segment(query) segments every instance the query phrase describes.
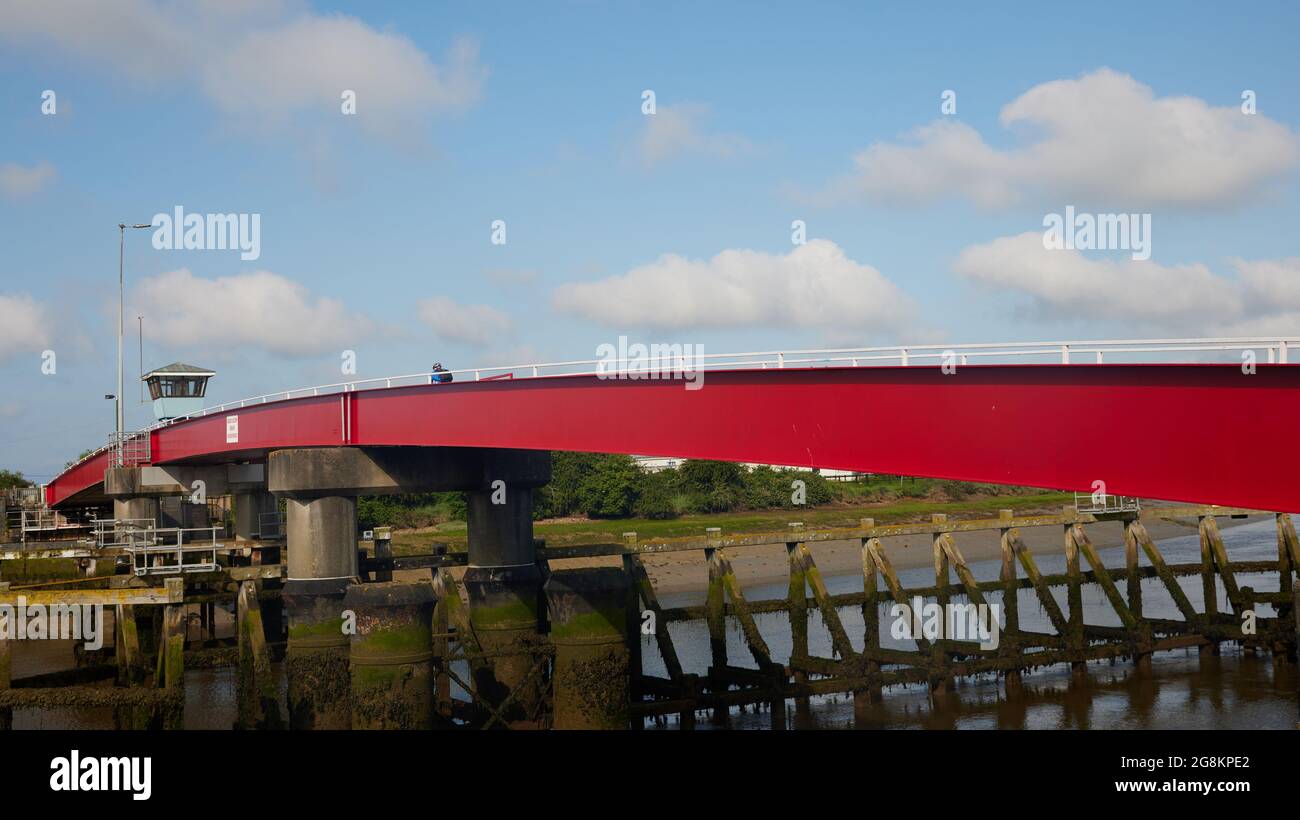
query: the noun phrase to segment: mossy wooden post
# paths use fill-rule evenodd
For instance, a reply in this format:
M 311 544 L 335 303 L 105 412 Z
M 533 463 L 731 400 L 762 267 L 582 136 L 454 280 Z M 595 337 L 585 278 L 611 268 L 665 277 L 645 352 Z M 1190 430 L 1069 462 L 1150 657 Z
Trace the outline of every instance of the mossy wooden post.
M 118 670 L 118 684 L 122 686 L 132 686 L 141 683 L 145 677 L 145 673 L 134 606 L 130 604 L 116 606 L 114 611 L 115 629 L 115 652 Z
M 863 602 L 865 674 L 868 681 L 867 689 L 854 692 L 855 712 L 855 723 L 861 724 L 863 720 L 869 721 L 869 705 L 882 701 L 882 690 L 879 661 L 871 658 L 871 654 L 880 650 L 878 569 L 869 547 L 870 536 L 865 534 L 860 543 L 863 579 L 864 598 Z M 876 524 L 872 518 L 862 518 L 859 523 L 862 530 L 871 531 Z
M 1000 578 L 1002 585 L 1003 634 L 999 646 L 1000 653 L 1005 657 L 1013 657 L 1019 654 L 1019 634 L 1018 603 L 1019 587 L 1014 550 L 1009 535 L 1011 530 L 1009 526 L 1000 528 L 1000 539 L 1001 561 Z M 1020 698 L 1023 693 L 1022 675 L 1020 669 L 1007 669 L 1004 675 L 1004 690 L 1008 699 Z M 1000 509 L 999 521 L 1010 522 L 1015 515 L 1011 509 Z
M 14 642 L 6 638 L 15 625 L 10 620 L 13 616 L 8 609 L 0 610 L 0 691 L 9 690 L 12 682 L 12 651 Z M 12 730 L 13 709 L 0 707 L 0 730 Z M 7 592 L 9 586 L 8 582 L 0 582 L 0 593 Z
M 687 699 L 688 680 L 685 676 L 668 628 L 668 623 L 658 602 L 652 582 L 639 555 L 627 555 L 624 560 L 624 567 L 629 573 L 629 579 L 635 589 L 634 608 L 640 611 L 635 601 L 639 600 L 651 615 L 656 644 L 662 658 L 668 678 L 679 690 L 683 699 Z M 681 729 L 694 728 L 695 722 L 694 710 L 688 707 L 679 712 L 679 725 Z M 639 621 L 634 625 L 630 625 L 638 642 L 641 625 Z M 637 675 L 643 674 L 643 666 L 639 660 L 633 667 Z M 636 533 L 627 533 L 624 538 L 631 544 L 636 538 Z M 638 696 L 634 689 L 633 698 Z
M 1139 546 L 1137 537 L 1133 527 L 1135 519 L 1127 519 L 1123 522 L 1127 578 L 1126 583 L 1126 594 L 1129 610 L 1138 621 L 1143 623 L 1142 630 L 1142 640 L 1135 659 L 1137 672 L 1140 676 L 1150 676 L 1152 669 L 1151 634 L 1149 625 L 1145 624 L 1143 617 L 1142 586 L 1141 570 L 1139 564 Z
M 940 621 L 938 640 L 931 646 L 931 662 L 930 687 L 933 694 L 944 695 L 953 692 L 954 681 L 948 669 L 947 655 L 944 650 L 944 642 L 949 633 L 950 571 L 949 559 L 942 546 L 943 530 L 936 529 L 933 533 L 932 544 L 938 605 L 942 614 Z M 932 523 L 939 527 L 946 524 L 947 518 L 946 514 L 932 514 Z
M 1082 592 L 1082 578 L 1079 548 L 1072 534 L 1074 509 L 1066 506 L 1063 510 L 1063 517 L 1068 521 L 1063 526 L 1063 535 L 1067 577 L 1068 643 L 1074 656 L 1071 662 L 1072 679 L 1077 683 L 1086 681 L 1087 667 L 1083 655 L 1085 644 L 1083 624 L 1084 620 Z
M 715 693 L 725 687 L 725 668 L 728 662 L 726 640 L 725 607 L 725 583 L 721 566 L 715 555 L 717 548 L 721 546 L 721 529 L 717 527 L 708 527 L 707 532 L 708 543 L 716 545 L 705 549 L 705 556 L 708 566 L 708 585 L 706 603 L 706 617 L 710 640 L 710 645 L 712 688 Z M 726 724 L 729 708 L 721 705 L 714 708 L 713 719 L 716 724 Z
M 450 686 L 451 681 L 446 669 L 450 655 L 448 604 L 444 599 L 448 590 L 443 584 L 437 567 L 431 571 L 432 585 L 437 601 L 434 607 L 431 620 L 434 681 L 435 725 L 444 725 L 450 720 L 452 706 Z
M 1218 611 L 1214 556 L 1205 523 L 1206 516 L 1199 516 L 1198 523 L 1202 568 L 1203 610 L 1207 626 L 1212 626 Z M 1212 636 L 1206 635 L 1209 642 L 1199 647 L 1200 657 L 1211 657 L 1219 655 L 1219 644 Z
M 629 668 L 632 681 L 633 700 L 637 698 L 638 679 L 643 675 L 643 667 L 641 625 L 642 613 L 635 568 L 637 556 L 633 554 L 624 554 L 621 559 L 623 570 L 632 591 L 626 613 L 626 637 L 629 656 Z M 623 532 L 624 542 L 630 546 L 635 546 L 637 539 L 637 532 Z M 642 728 L 640 722 L 634 720 L 633 729 Z
M 159 653 L 165 655 L 163 662 L 163 688 L 174 691 L 174 701 L 166 707 L 163 723 L 165 729 L 183 729 L 185 624 L 184 583 L 183 578 L 167 578 L 166 585 L 169 602 L 166 606 L 164 618 L 164 639 Z
M 807 582 L 803 563 L 798 556 L 799 537 L 803 529 L 803 523 L 788 524 L 792 540 L 786 542 L 789 568 L 788 599 L 788 610 L 792 637 L 791 666 L 796 666 L 809 655 L 808 632 Z M 795 697 L 795 711 L 796 729 L 811 725 L 811 708 L 808 696 Z M 805 671 L 796 667 L 792 676 L 796 686 L 806 685 L 808 679 Z
M 1294 616 L 1295 640 L 1295 645 L 1300 647 L 1300 586 L 1297 586 L 1293 592 L 1292 604 Z M 1300 684 L 1297 687 L 1297 702 L 1300 703 Z M 1297 728 L 1300 728 L 1300 721 L 1297 721 Z
M 266 640 L 257 581 L 245 580 L 240 584 L 236 605 L 238 648 L 236 699 L 236 729 L 274 729 L 283 728 L 278 699 L 278 684 L 273 676 L 268 646 Z
M 1294 570 L 1287 541 L 1287 525 L 1291 522 L 1287 513 L 1278 513 L 1275 517 L 1278 553 L 1279 593 L 1282 602 L 1277 605 L 1277 613 L 1280 624 L 1290 623 L 1294 616 L 1292 600 Z M 1294 643 L 1279 639 L 1273 647 L 1274 665 L 1283 665 L 1297 661 L 1297 647 Z

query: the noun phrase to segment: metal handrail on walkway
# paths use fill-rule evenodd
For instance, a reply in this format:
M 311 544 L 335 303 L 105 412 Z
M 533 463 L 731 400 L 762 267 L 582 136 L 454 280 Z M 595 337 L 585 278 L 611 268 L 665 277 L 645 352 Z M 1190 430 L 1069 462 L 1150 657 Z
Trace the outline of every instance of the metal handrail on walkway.
M 128 542 L 125 548 L 132 558 L 133 571 L 137 576 L 160 575 L 216 571 L 219 567 L 217 560 L 218 540 L 217 527 L 197 528 L 150 528 L 143 530 L 128 530 Z M 197 543 L 194 534 L 207 533 L 204 543 Z
M 128 533 L 147 530 L 155 526 L 156 522 L 152 519 L 145 518 L 127 519 L 95 519 L 90 520 L 93 528 L 92 536 L 95 547 L 99 549 L 119 547 L 124 547 L 128 545 Z
M 777 350 L 717 354 L 687 353 L 688 345 L 644 344 L 648 356 L 579 360 L 440 371 L 462 381 L 474 382 L 583 375 L 603 375 L 613 377 L 637 372 L 628 365 L 646 373 L 660 372 L 693 373 L 701 371 L 833 367 L 929 366 L 1021 363 L 1032 364 L 1045 358 L 1057 364 L 1154 363 L 1152 356 L 1166 362 L 1202 358 L 1207 354 L 1237 354 L 1232 362 L 1240 364 L 1246 352 L 1262 353 L 1267 364 L 1289 364 L 1289 348 L 1300 348 L 1300 336 L 1268 337 L 1261 336 L 1188 339 L 1140 339 L 876 346 L 851 348 Z M 155 423 L 136 433 L 144 433 L 188 420 L 258 405 L 305 397 L 430 384 L 430 373 L 426 372 L 349 381 L 274 392 L 207 407 L 192 414 Z M 85 457 L 90 459 L 108 448 L 103 446 Z

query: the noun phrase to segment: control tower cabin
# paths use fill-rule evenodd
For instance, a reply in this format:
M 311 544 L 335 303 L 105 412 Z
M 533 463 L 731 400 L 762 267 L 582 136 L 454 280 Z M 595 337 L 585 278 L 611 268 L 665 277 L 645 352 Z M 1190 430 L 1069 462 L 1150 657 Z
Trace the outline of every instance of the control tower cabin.
M 215 372 L 180 362 L 176 362 L 154 370 L 140 377 L 148 386 L 152 400 L 155 416 L 158 421 L 186 416 L 202 409 L 208 379 L 215 376 Z

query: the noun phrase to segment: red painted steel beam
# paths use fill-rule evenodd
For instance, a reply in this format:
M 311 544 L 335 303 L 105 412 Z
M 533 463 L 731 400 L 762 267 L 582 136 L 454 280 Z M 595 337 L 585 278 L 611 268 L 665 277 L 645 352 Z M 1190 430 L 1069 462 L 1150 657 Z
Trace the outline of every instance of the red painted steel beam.
M 215 462 L 257 458 L 275 448 L 352 445 L 467 446 L 625 453 L 830 468 L 1087 491 L 1100 479 L 1110 494 L 1300 512 L 1300 484 L 1294 477 L 1294 434 L 1300 415 L 1300 365 L 1259 365 L 1252 375 L 1235 365 L 1072 365 L 963 366 L 946 375 L 937 367 L 831 368 L 704 372 L 702 389 L 690 390 L 683 381 L 613 380 L 576 376 L 414 386 L 280 401 L 179 423 L 156 431 L 152 445 L 155 462 Z M 69 497 L 61 475 L 50 488 L 53 502 Z M 238 417 L 238 442 L 227 442 L 227 415 Z M 86 480 L 78 467 L 68 485 Z

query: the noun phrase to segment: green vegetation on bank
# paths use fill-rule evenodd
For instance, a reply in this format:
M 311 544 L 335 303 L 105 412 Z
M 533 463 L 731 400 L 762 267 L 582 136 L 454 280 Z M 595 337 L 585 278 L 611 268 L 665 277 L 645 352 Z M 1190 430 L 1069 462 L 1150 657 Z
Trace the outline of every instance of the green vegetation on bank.
M 1058 506 L 1071 500 L 1067 494 L 1017 487 L 878 475 L 851 482 L 830 481 L 813 472 L 765 467 L 749 469 L 734 463 L 691 460 L 677 468 L 647 474 L 629 456 L 555 452 L 552 480 L 535 495 L 536 534 L 555 544 L 618 539 L 622 532 L 634 530 L 646 538 L 698 535 L 705 526 L 721 526 L 730 532 L 777 530 L 796 517 L 811 526 L 849 526 L 862 516 L 873 516 L 883 523 L 938 512 L 979 514 L 1007 506 L 1038 508 Z M 358 521 L 365 530 L 381 524 L 402 530 L 433 529 L 437 539 L 455 542 L 464 539 L 465 502 L 462 493 L 429 493 L 359 499 Z M 396 535 L 395 544 L 429 541 L 428 534 Z
M 7 469 L 0 469 L 0 490 L 29 487 L 33 486 L 32 482 L 26 479 L 20 471 L 15 471 Z

